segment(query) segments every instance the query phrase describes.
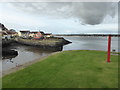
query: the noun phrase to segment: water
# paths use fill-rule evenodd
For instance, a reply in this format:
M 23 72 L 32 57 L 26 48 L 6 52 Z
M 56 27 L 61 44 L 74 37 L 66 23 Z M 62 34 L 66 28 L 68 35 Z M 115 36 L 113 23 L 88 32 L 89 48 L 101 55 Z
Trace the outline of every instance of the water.
M 15 44 L 13 44 L 8 47 L 6 47 L 6 49 L 10 49 L 18 51 L 18 55 L 17 56 L 9 57 L 3 60 L 2 61 L 2 67 L 3 71 L 5 71 L 15 67 L 19 65 L 21 65 L 32 61 L 43 57 L 48 55 L 54 52 L 52 51 L 46 50 L 46 51 L 36 47 L 28 46 L 17 44 L 13 45 Z M 64 46 L 63 47 L 63 51 L 66 50 L 98 50 L 107 51 L 107 37 L 92 37 L 76 36 L 62 36 L 66 39 L 72 42 L 73 43 L 68 44 Z M 112 37 L 112 43 L 111 50 L 114 49 L 117 51 L 115 52 L 120 52 L 120 48 L 118 48 L 118 38 L 116 37 Z
M 9 45 L 11 46 L 6 48 L 6 49 L 10 49 L 18 51 L 18 54 L 15 58 L 14 56 L 10 58 L 9 57 L 6 59 L 2 60 L 2 70 L 5 71 L 11 68 L 13 68 L 20 65 L 27 63 L 32 61 L 43 57 L 48 55 L 49 54 L 53 52 L 51 51 L 44 51 L 39 48 L 34 47 L 30 46 L 26 46 L 18 44 L 14 45 Z
M 64 50 L 98 50 L 107 51 L 108 38 L 106 37 L 100 37 L 86 36 L 64 36 L 64 38 L 72 42 L 73 43 L 64 46 L 63 49 Z M 111 44 L 111 50 L 114 49 L 117 51 L 115 52 L 120 52 L 120 48 L 118 48 L 118 40 L 120 40 L 120 39 L 117 38 L 119 37 L 112 37 Z

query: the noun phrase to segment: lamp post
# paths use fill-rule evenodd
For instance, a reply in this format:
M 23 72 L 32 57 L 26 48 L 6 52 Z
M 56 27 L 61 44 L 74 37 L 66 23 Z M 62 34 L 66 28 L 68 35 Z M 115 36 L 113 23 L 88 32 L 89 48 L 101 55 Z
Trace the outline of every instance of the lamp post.
M 107 58 L 107 62 L 110 62 L 110 58 L 111 46 L 111 35 L 109 35 L 108 38 L 108 47 Z

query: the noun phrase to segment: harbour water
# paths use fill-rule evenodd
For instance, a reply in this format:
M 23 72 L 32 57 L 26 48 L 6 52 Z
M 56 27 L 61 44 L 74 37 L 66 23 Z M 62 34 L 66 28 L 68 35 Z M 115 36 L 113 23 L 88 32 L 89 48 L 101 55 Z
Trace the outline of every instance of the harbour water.
M 19 65 L 21 65 L 32 61 L 37 59 L 42 58 L 45 56 L 49 55 L 49 54 L 53 53 L 53 51 L 45 50 L 43 50 L 37 47 L 28 46 L 17 44 L 12 44 L 8 47 L 5 47 L 5 49 L 7 49 L 14 50 L 18 52 L 18 55 L 17 56 L 5 57 L 4 58 L 2 61 L 2 70 L 5 71 L 15 67 Z M 63 46 L 63 51 L 68 50 L 96 50 L 107 51 L 107 37 L 95 37 L 89 36 L 91 37 L 85 36 L 86 37 L 82 36 L 63 36 L 65 39 L 70 41 L 73 43 L 68 44 Z M 120 48 L 118 48 L 118 40 L 120 40 L 120 39 L 117 38 L 119 37 L 112 37 L 111 48 L 111 50 L 114 49 L 116 50 L 116 52 L 120 52 L 119 49 L 120 51 Z
M 64 36 L 64 38 L 72 42 L 72 43 L 67 45 L 63 47 L 63 50 L 98 50 L 107 51 L 108 39 L 108 37 L 104 37 L 98 36 L 99 37 L 89 36 Z M 116 51 L 116 52 L 120 52 L 120 48 L 118 46 L 118 41 L 120 40 L 120 36 L 119 38 L 117 37 L 112 37 L 111 42 L 111 52 L 114 48 Z

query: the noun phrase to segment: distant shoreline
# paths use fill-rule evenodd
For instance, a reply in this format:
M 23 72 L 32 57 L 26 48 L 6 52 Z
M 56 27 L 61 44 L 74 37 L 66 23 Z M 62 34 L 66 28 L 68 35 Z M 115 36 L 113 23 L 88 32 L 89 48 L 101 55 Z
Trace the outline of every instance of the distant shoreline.
M 111 35 L 113 37 L 120 37 L 120 34 L 53 34 L 56 36 L 107 36 Z

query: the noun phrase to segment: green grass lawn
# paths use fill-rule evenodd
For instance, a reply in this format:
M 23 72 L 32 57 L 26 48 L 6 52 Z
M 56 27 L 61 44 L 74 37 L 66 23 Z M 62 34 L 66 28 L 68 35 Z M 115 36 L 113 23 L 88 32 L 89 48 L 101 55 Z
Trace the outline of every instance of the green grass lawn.
M 66 51 L 50 56 L 46 59 L 42 61 L 36 63 L 28 67 L 16 72 L 3 77 L 3 88 L 118 88 L 118 56 L 111 56 L 111 62 L 109 63 L 106 62 L 106 57 L 107 53 L 103 51 L 96 51 L 82 50 L 78 50 L 76 51 Z

